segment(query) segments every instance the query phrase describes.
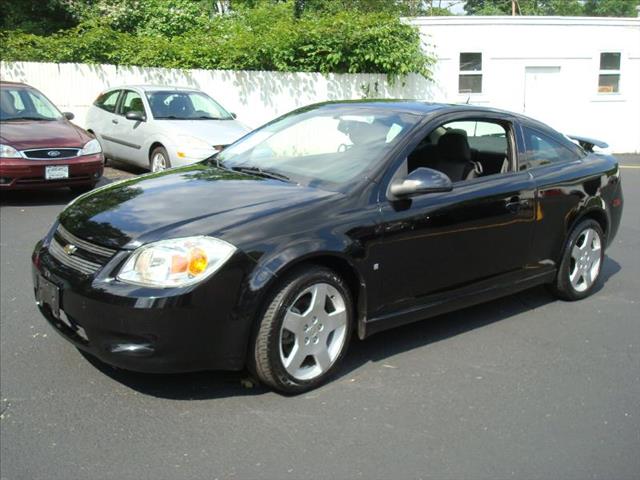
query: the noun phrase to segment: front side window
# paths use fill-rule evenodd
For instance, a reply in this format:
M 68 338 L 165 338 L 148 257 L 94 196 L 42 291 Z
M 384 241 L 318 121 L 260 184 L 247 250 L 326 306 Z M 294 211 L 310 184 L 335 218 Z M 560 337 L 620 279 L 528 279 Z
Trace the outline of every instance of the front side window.
M 400 113 L 355 106 L 331 106 L 298 112 L 285 116 L 253 132 L 221 152 L 216 158 L 223 167 L 232 169 L 253 168 L 280 173 L 300 183 L 333 189 L 362 177 L 382 160 L 387 152 L 396 145 L 419 120 L 420 116 L 407 113 Z
M 600 55 L 600 61 L 598 85 L 598 93 L 618 93 L 620 85 L 620 76 L 621 54 L 620 52 L 602 52 Z
M 180 91 L 172 90 L 170 91 L 148 91 L 146 94 L 154 119 L 177 120 L 229 120 L 233 119 L 232 115 L 214 100 L 210 97 L 202 92 L 190 91 Z
M 94 105 L 102 109 L 111 113 L 115 113 L 116 105 L 120 92 L 121 91 L 118 90 L 114 91 L 108 92 L 102 95 L 95 101 Z
M 141 96 L 136 92 L 129 90 L 125 92 L 124 97 L 120 108 L 122 116 L 130 112 L 138 112 L 145 113 L 144 105 Z
M 46 97 L 36 90 L 27 88 L 19 88 L 3 87 L 0 91 L 0 120 L 4 121 L 17 120 L 37 120 L 48 121 L 61 119 L 62 115 L 59 111 Z
M 459 62 L 459 93 L 482 93 L 482 53 L 463 52 L 465 53 L 460 53 Z
M 497 121 L 468 119 L 451 122 L 438 126 L 425 137 L 408 157 L 408 168 L 409 172 L 421 167 L 431 168 L 443 172 L 454 182 L 464 181 L 495 174 L 507 173 L 512 169 L 509 127 L 505 122 Z
M 527 164 L 529 168 L 541 166 L 563 161 L 577 160 L 579 156 L 557 141 L 542 133 L 524 126 L 522 129 L 524 137 L 526 152 Z

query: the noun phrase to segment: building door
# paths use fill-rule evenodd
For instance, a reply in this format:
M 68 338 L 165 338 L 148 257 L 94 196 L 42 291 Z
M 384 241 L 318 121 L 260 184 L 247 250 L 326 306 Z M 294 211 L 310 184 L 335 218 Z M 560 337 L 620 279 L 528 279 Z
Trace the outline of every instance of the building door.
M 524 113 L 533 118 L 552 125 L 554 124 L 554 116 L 557 115 L 557 108 L 560 103 L 563 89 L 561 83 L 561 66 L 547 66 L 545 67 L 525 67 Z

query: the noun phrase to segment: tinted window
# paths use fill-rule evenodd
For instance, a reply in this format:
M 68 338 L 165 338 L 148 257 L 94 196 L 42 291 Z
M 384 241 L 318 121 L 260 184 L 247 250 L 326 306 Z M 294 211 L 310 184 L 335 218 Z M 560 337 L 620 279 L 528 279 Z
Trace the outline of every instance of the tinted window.
M 96 106 L 100 108 L 109 112 L 114 113 L 115 111 L 117 101 L 120 91 L 116 89 L 116 91 L 107 92 L 99 97 L 94 104 Z
M 129 90 L 125 92 L 124 96 L 120 110 L 122 115 L 125 115 L 130 112 L 140 112 L 145 113 L 144 105 L 141 96 L 137 93 L 133 91 Z
M 579 156 L 560 143 L 546 135 L 527 127 L 523 127 L 523 131 L 526 149 L 526 154 L 527 162 L 529 167 L 536 167 L 562 161 L 571 161 L 579 158 Z

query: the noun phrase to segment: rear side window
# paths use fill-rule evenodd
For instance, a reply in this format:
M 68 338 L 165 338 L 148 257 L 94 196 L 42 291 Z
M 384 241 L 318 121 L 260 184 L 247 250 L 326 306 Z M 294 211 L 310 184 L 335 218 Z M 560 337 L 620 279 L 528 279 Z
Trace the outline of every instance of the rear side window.
M 563 161 L 571 161 L 580 158 L 576 153 L 550 137 L 536 130 L 526 127 L 522 127 L 526 150 L 527 164 L 525 168 L 533 168 Z
M 107 92 L 100 96 L 94 103 L 94 105 L 108 112 L 115 113 L 116 106 L 118 97 L 121 91 L 117 90 L 115 91 Z

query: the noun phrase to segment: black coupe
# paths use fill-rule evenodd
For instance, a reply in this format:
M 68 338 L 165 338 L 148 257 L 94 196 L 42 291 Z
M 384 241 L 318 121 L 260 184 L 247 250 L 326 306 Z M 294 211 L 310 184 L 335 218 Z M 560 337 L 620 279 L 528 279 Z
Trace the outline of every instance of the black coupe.
M 361 339 L 384 330 L 545 283 L 562 299 L 579 300 L 595 290 L 606 250 L 619 228 L 623 200 L 618 164 L 613 157 L 591 152 L 597 141 L 577 137 L 578 143 L 540 123 L 516 114 L 486 108 L 401 101 L 330 102 L 299 109 L 257 129 L 207 161 L 119 182 L 83 195 L 68 205 L 33 254 L 35 294 L 40 311 L 74 345 L 111 365 L 146 372 L 179 372 L 210 369 L 249 369 L 258 379 L 275 389 L 295 394 L 317 386 L 336 369 L 354 333 Z

